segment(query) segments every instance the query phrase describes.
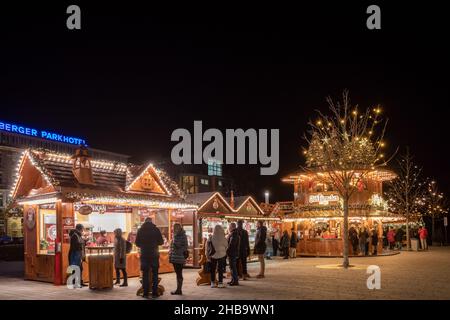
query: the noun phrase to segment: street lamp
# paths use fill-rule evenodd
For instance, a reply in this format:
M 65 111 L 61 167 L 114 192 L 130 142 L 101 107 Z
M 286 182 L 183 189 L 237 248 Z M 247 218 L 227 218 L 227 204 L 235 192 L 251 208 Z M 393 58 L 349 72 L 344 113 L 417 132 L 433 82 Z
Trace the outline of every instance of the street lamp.
M 268 204 L 269 204 L 269 191 L 265 191 L 264 196 L 265 194 L 265 203 Z

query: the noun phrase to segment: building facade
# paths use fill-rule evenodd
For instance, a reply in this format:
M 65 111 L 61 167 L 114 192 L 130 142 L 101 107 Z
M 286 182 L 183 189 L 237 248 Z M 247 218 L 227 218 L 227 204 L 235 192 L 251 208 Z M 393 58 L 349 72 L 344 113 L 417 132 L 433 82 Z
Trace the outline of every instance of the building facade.
M 76 143 L 87 143 L 84 139 L 70 137 L 46 131 L 8 123 L 0 120 L 0 235 L 6 233 L 7 222 L 5 210 L 10 200 L 10 192 L 15 178 L 16 168 L 23 151 L 29 148 L 47 150 L 63 154 L 73 154 L 75 150 L 79 145 Z M 111 152 L 95 149 L 89 149 L 93 159 L 103 159 L 115 162 L 128 162 L 129 156 Z

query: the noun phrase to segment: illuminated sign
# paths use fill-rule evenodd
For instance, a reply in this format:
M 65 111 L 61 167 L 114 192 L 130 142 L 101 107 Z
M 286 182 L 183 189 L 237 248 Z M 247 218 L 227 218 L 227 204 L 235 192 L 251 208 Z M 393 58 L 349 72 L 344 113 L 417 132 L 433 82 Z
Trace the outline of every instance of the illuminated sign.
M 309 195 L 309 203 L 317 203 L 321 205 L 327 205 L 331 202 L 339 202 L 340 199 L 338 195 L 334 194 L 325 194 L 327 195 L 321 194 L 313 194 Z
M 0 121 L 0 131 L 4 131 L 23 135 L 33 137 L 65 143 L 69 144 L 80 145 L 86 145 L 86 140 L 78 138 L 64 135 L 42 130 L 27 127 L 20 125 L 12 124 Z

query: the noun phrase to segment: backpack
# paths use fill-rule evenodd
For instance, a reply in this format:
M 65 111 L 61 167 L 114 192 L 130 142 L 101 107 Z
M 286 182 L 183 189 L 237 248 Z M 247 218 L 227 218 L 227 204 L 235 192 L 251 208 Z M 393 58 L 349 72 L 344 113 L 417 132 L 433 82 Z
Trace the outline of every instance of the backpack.
M 126 241 L 126 254 L 129 254 L 131 252 L 132 248 L 132 243 L 130 241 L 126 240 L 125 243 Z
M 212 256 L 214 255 L 216 251 L 213 245 L 211 240 L 208 240 L 207 243 L 207 255 L 211 257 Z

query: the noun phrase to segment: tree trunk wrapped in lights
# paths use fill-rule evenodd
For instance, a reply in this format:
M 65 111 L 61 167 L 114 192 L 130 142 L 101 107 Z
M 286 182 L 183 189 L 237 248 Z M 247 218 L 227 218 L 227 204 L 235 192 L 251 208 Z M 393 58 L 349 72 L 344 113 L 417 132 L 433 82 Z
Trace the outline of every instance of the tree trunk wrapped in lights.
M 394 213 L 402 215 L 406 220 L 407 251 L 410 249 L 410 243 L 409 224 L 410 222 L 419 218 L 425 205 L 425 183 L 420 179 L 421 169 L 417 165 L 412 162 L 413 158 L 407 149 L 407 153 L 398 160 L 398 177 L 388 183 L 389 189 L 386 193 L 389 210 Z
M 349 253 L 348 232 L 349 202 L 352 195 L 367 175 L 386 165 L 387 161 L 381 151 L 385 144 L 383 139 L 387 121 L 381 120 L 381 110 L 378 106 L 359 114 L 358 106 L 351 106 L 347 90 L 343 92 L 342 101 L 335 103 L 331 98 L 327 98 L 330 114 L 328 115 L 318 112 L 319 117 L 316 122 L 309 121 L 310 129 L 305 138 L 309 145 L 303 152 L 306 157 L 306 165 L 303 169 L 314 174 L 318 180 L 333 186 L 342 198 L 343 222 L 343 267 L 347 268 L 349 264 Z

